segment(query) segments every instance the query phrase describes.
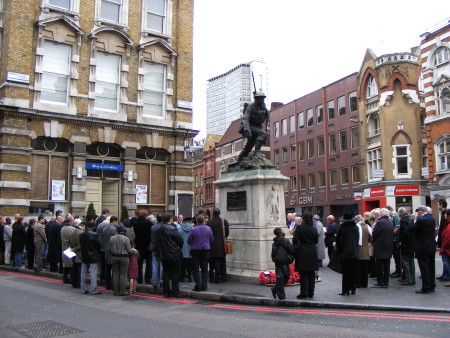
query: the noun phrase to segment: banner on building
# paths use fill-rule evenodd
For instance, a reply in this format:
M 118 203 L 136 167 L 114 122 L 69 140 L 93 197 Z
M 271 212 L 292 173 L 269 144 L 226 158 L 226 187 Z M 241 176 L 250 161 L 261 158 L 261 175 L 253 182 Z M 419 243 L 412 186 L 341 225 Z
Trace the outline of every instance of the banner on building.
M 406 186 L 388 186 L 387 189 L 387 196 L 404 196 L 415 195 L 419 195 L 420 191 L 418 185 L 408 185 Z
M 51 200 L 56 201 L 61 201 L 65 200 L 65 181 L 63 180 L 52 180 L 51 199 Z
M 148 188 L 148 186 L 146 185 L 136 185 L 136 203 L 139 204 L 147 204 Z

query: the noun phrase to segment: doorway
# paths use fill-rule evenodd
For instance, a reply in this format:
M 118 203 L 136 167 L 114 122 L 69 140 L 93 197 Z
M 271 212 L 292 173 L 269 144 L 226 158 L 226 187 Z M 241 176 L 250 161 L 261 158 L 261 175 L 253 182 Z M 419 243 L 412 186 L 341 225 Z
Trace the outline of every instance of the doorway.
M 91 180 L 87 179 L 86 182 L 86 211 L 89 204 L 92 202 L 96 211 L 97 215 L 101 214 L 102 209 L 106 208 L 110 210 L 110 215 L 113 215 L 119 217 L 119 207 L 120 203 L 119 196 L 120 198 L 119 189 L 119 180 L 103 180 L 99 179 Z

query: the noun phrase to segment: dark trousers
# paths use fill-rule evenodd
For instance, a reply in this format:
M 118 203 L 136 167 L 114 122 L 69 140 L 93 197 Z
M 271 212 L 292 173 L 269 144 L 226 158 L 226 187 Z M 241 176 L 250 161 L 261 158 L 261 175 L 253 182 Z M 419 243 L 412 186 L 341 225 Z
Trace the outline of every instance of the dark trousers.
M 104 278 L 105 282 L 105 288 L 109 290 L 110 289 L 112 289 L 112 264 L 107 264 L 105 261 L 105 274 Z
M 126 287 L 127 289 L 127 277 L 129 262 L 129 257 L 121 257 L 113 256 L 112 259 L 112 265 L 111 263 L 112 271 L 113 285 L 114 295 L 127 295 Z
M 28 269 L 33 270 L 34 268 L 34 256 L 35 258 L 34 246 L 27 251 L 27 265 Z
M 275 264 L 276 282 L 275 286 L 273 287 L 276 292 L 278 298 L 282 300 L 286 298 L 285 291 L 285 286 L 289 280 L 290 275 L 289 266 L 288 264 Z
M 390 259 L 380 259 L 376 258 L 377 274 L 377 282 L 378 284 L 388 286 L 389 284 L 390 264 Z
M 312 297 L 314 296 L 315 284 L 315 271 L 301 271 L 299 272 L 300 276 L 300 296 L 303 297 Z
M 435 281 L 435 251 L 431 254 L 426 254 L 416 255 L 422 279 L 422 291 L 430 291 L 434 290 L 436 286 Z
M 66 283 L 71 283 L 71 273 L 72 267 L 63 267 L 63 282 Z
M 195 284 L 195 289 L 198 291 L 206 291 L 208 284 L 208 268 L 209 254 L 209 250 L 191 250 L 191 253 L 193 265 L 193 273 Z M 201 269 L 201 279 L 200 276 L 199 269 Z
M 415 284 L 415 269 L 414 254 L 412 253 L 403 253 L 402 256 L 402 263 L 404 275 L 404 278 L 406 283 Z
M 377 277 L 377 272 L 376 261 L 374 257 L 372 256 L 371 255 L 370 260 L 369 267 L 370 277 L 373 278 Z
M 152 256 L 148 251 L 142 254 L 140 253 L 138 260 L 138 277 L 137 281 L 140 285 L 141 284 L 145 282 L 151 283 L 152 269 Z M 144 260 L 145 262 L 145 272 L 143 272 L 144 264 Z
M 101 257 L 99 265 L 100 271 L 100 280 L 105 280 L 105 274 L 106 262 L 105 253 L 104 251 L 100 251 L 100 255 Z
M 368 281 L 369 265 L 370 261 L 368 260 L 359 260 L 357 261 L 356 282 L 356 287 L 359 288 L 367 288 L 368 286 Z
M 181 271 L 181 260 L 177 261 L 164 260 L 162 261 L 163 267 L 163 288 L 164 296 L 169 297 L 173 296 L 174 297 L 180 297 L 179 287 L 179 283 Z M 170 285 L 170 281 L 173 283 Z
M 58 263 L 52 262 L 50 262 L 50 272 L 58 272 Z
M 191 258 L 183 258 L 181 266 L 181 280 L 185 280 L 184 279 L 186 276 L 189 283 L 192 279 L 192 275 L 193 259 Z
M 81 273 L 81 269 L 82 263 L 78 263 L 74 262 L 72 268 L 71 274 L 72 280 L 72 284 L 73 288 L 80 288 Z
M 333 246 L 328 246 L 330 247 L 327 247 L 328 256 L 330 261 L 331 261 L 331 258 L 333 254 Z
M 212 265 L 212 274 L 210 270 L 210 280 L 214 281 L 215 282 L 224 282 L 227 280 L 226 261 L 225 257 L 216 257 L 210 259 L 210 268 Z
M 356 288 L 356 275 L 358 259 L 343 259 L 341 260 L 342 272 L 342 292 L 345 293 L 350 291 L 354 291 Z

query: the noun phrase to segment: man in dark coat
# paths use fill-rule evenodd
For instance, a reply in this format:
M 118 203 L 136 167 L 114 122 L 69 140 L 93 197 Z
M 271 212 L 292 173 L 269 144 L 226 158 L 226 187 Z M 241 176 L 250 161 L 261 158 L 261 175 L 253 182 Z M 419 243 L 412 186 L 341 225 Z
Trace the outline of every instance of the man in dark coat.
M 26 239 L 26 234 L 23 219 L 23 217 L 19 216 L 14 224 L 13 223 L 12 229 L 11 252 L 14 252 L 14 265 L 15 269 L 23 269 L 22 263 L 23 257 L 23 252 L 25 247 Z
M 296 297 L 299 299 L 304 299 L 308 297 L 312 298 L 314 296 L 315 286 L 315 271 L 318 270 L 318 255 L 317 251 L 318 235 L 316 228 L 313 227 L 313 221 L 312 216 L 308 211 L 302 215 L 302 224 L 295 228 L 293 238 L 293 243 L 295 250 L 295 269 L 300 275 L 300 294 Z
M 405 208 L 401 207 L 398 210 L 400 221 L 399 240 L 399 244 L 401 247 L 402 259 L 402 263 L 404 276 L 404 280 L 400 285 L 415 285 L 415 267 L 414 260 L 415 238 L 414 233 L 410 231 L 410 225 L 414 223 L 410 219 L 410 217 Z
M 438 202 L 438 209 L 441 214 L 438 231 L 438 238 L 437 242 L 438 248 L 441 248 L 442 242 L 442 233 L 447 224 L 446 217 L 445 213 L 447 208 L 447 201 L 444 199 L 440 199 Z M 447 271 L 446 266 L 443 261 L 443 270 L 441 275 L 436 278 L 439 280 L 448 280 L 450 277 L 450 271 Z M 443 255 L 442 257 L 443 260 L 445 259 Z
M 61 230 L 61 225 L 63 221 L 62 217 L 60 216 L 55 218 L 54 222 L 50 224 L 49 229 L 48 242 L 48 246 L 47 261 L 50 265 L 50 272 L 58 272 L 58 263 L 60 263 L 62 259 L 61 255 L 62 253 Z M 61 268 L 62 270 L 62 265 Z
M 227 281 L 226 260 L 225 245 L 224 243 L 229 235 L 229 224 L 227 220 L 220 217 L 220 208 L 214 208 L 213 211 L 212 219 L 207 222 L 207 224 L 211 229 L 213 234 L 214 240 L 211 246 L 210 251 L 210 282 L 220 283 Z M 223 237 L 225 232 L 225 238 Z
M 436 251 L 435 232 L 435 220 L 433 216 L 427 212 L 427 206 L 420 206 L 416 209 L 417 215 L 416 220 L 414 224 L 411 224 L 410 229 L 415 235 L 416 244 L 415 247 L 415 254 L 421 274 L 422 280 L 422 288 L 415 292 L 419 294 L 427 294 L 434 291 L 436 286 L 435 281 L 435 255 Z
M 135 243 L 137 251 L 139 251 L 138 266 L 138 276 L 137 283 L 142 284 L 145 280 L 146 284 L 151 282 L 152 268 L 152 262 L 151 264 L 152 257 L 149 248 L 151 240 L 151 228 L 153 224 L 148 218 L 148 212 L 145 210 L 141 210 L 138 217 L 132 221 L 132 224 L 135 235 Z M 144 260 L 145 262 L 145 272 L 143 275 Z
M 97 233 L 93 231 L 96 227 L 94 221 L 88 222 L 88 223 L 85 231 L 79 235 L 79 239 L 81 248 L 82 262 L 81 275 L 80 286 L 82 295 L 83 294 L 97 295 L 102 293 L 97 289 L 97 276 L 98 264 L 100 257 L 99 253 L 100 249 L 100 244 L 97 237 Z M 89 291 L 86 287 L 87 277 L 88 270 L 90 275 L 90 287 Z
M 377 283 L 373 286 L 378 287 L 389 287 L 390 261 L 393 251 L 393 244 L 394 228 L 393 223 L 389 219 L 389 210 L 383 207 L 380 211 L 381 217 L 377 220 L 372 234 L 373 246 L 373 256 L 376 260 L 377 272 Z
M 171 214 L 167 212 L 163 214 L 162 220 L 163 224 L 156 233 L 156 247 L 159 252 L 159 256 L 161 259 L 163 267 L 163 291 L 165 297 L 174 297 L 178 298 L 180 296 L 179 287 L 179 283 L 181 272 L 182 253 L 181 249 L 183 245 L 183 240 L 177 229 L 173 225 L 173 219 Z M 172 284 L 170 287 L 170 280 L 172 280 Z

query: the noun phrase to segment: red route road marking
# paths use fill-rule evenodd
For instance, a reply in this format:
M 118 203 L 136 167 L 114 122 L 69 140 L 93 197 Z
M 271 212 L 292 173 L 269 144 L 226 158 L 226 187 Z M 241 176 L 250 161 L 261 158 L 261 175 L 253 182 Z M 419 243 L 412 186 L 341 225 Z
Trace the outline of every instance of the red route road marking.
M 161 300 L 175 303 L 190 304 L 196 303 L 198 301 L 179 298 L 166 298 L 162 296 L 145 294 L 139 293 L 131 294 L 130 296 L 150 299 Z M 58 284 L 66 284 L 62 282 L 62 281 L 44 277 L 29 275 L 19 273 L 4 271 L 0 271 L 1 275 L 2 274 L 36 280 Z M 99 287 L 97 288 L 103 292 L 107 292 L 111 293 L 113 291 L 107 290 L 103 287 Z
M 391 313 L 358 312 L 352 311 L 326 310 L 317 310 L 297 309 L 275 308 L 256 307 L 221 304 L 210 305 L 210 307 L 243 311 L 250 311 L 278 313 L 301 314 L 333 315 L 334 316 L 360 317 L 394 319 L 418 320 L 427 321 L 431 321 L 450 322 L 450 316 L 419 315 L 415 315 Z

